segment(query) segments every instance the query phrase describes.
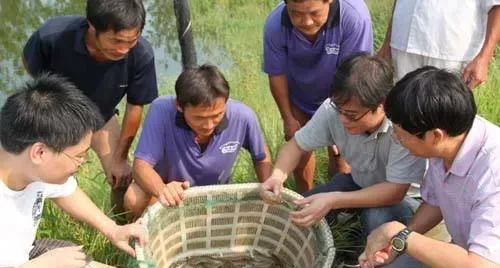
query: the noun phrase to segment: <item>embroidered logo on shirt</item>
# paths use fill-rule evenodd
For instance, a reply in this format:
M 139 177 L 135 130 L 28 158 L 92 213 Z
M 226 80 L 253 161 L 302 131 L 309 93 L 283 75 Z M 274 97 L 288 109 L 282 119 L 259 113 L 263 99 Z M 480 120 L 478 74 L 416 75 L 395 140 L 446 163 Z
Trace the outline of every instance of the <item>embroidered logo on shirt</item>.
M 325 50 L 326 54 L 331 55 L 331 54 L 338 55 L 340 50 L 340 46 L 337 44 L 330 43 L 325 45 Z
M 33 226 L 35 226 L 37 225 L 39 220 L 40 220 L 43 208 L 43 193 L 42 191 L 38 191 L 37 194 L 37 196 L 32 209 Z
M 229 141 L 231 142 L 227 142 L 221 146 L 219 148 L 223 154 L 233 153 L 238 149 L 239 143 L 238 141 Z

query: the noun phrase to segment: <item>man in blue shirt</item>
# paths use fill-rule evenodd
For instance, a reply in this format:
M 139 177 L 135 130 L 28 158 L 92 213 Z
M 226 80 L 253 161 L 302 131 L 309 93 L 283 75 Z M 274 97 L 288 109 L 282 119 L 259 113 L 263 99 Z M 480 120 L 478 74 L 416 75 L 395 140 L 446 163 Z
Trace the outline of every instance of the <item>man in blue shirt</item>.
M 148 204 L 156 200 L 167 206 L 179 205 L 183 198 L 183 190 L 190 186 L 194 186 L 229 183 L 231 172 L 240 150 L 244 148 L 249 151 L 254 164 L 256 175 L 261 182 L 270 175 L 272 165 L 269 152 L 256 116 L 250 108 L 241 102 L 229 99 L 229 86 L 223 75 L 214 66 L 204 65 L 197 68 L 185 70 L 178 78 L 175 85 L 176 96 L 160 97 L 153 102 L 148 112 L 135 154 L 133 168 L 135 183 L 131 184 L 125 196 L 125 207 L 130 210 L 134 218 L 139 217 Z
M 105 126 L 95 133 L 92 138 L 92 147 L 96 152 L 101 162 L 108 180 L 112 187 L 112 204 L 115 208 L 115 213 L 123 210 L 123 195 L 131 177 L 131 167 L 128 161 L 128 151 L 140 125 L 143 107 L 157 97 L 157 86 L 153 51 L 150 45 L 141 35 L 145 22 L 145 10 L 141 0 L 87 0 L 87 17 L 71 16 L 56 17 L 49 20 L 31 36 L 24 48 L 23 58 L 27 71 L 34 76 L 46 72 L 58 73 L 66 77 L 97 105 L 106 122 Z M 121 129 L 116 115 L 116 107 L 125 95 L 127 95 L 127 104 Z
M 271 91 L 280 111 L 284 124 L 285 139 L 289 140 L 299 128 L 305 125 L 324 100 L 329 97 L 329 90 L 336 70 L 340 63 L 350 55 L 359 52 L 372 52 L 373 46 L 373 37 L 370 17 L 368 9 L 363 0 L 288 0 L 276 7 L 267 18 L 264 31 L 264 61 L 263 70 L 268 74 Z M 306 153 L 302 158 L 295 171 L 295 175 L 298 193 L 312 189 L 315 164 L 313 153 Z M 340 172 L 348 172 L 349 168 L 343 161 L 336 161 Z M 329 155 L 331 160 L 338 155 L 335 148 L 329 146 Z M 329 161 L 329 171 L 333 173 L 333 161 Z

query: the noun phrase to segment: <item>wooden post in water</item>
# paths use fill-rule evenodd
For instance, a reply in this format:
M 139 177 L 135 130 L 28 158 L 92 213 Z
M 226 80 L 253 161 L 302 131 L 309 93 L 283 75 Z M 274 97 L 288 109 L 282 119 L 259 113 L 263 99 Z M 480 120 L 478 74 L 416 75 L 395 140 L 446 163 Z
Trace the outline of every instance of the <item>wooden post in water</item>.
M 178 36 L 180 44 L 182 57 L 182 62 L 184 69 L 189 67 L 193 67 L 197 65 L 196 53 L 195 46 L 193 40 L 192 29 L 192 25 L 188 0 L 174 0 L 174 8 L 176 19 L 177 24 Z

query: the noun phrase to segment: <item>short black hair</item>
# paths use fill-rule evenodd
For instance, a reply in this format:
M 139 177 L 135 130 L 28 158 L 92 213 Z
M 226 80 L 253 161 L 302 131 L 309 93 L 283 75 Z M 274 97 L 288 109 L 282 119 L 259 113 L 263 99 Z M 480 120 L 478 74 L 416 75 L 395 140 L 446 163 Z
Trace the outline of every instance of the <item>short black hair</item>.
M 212 105 L 217 97 L 222 97 L 227 100 L 229 96 L 230 87 L 226 79 L 216 66 L 206 64 L 199 67 L 189 68 L 185 69 L 178 78 L 175 84 L 176 99 L 181 107 L 185 107 L 189 105 L 196 106 L 200 105 L 207 106 Z
M 146 12 L 142 0 L 87 0 L 87 5 L 86 10 L 87 20 L 95 27 L 97 34 L 111 30 L 118 32 L 122 30 L 138 28 L 142 31 L 144 27 L 146 19 Z
M 379 105 L 384 103 L 386 97 L 393 85 L 393 73 L 392 69 L 386 61 L 379 57 L 364 52 L 355 54 L 343 62 L 339 67 L 335 73 L 330 93 L 331 100 L 337 105 L 343 105 L 351 100 L 355 96 L 362 106 L 375 110 Z
M 61 76 L 53 74 L 42 74 L 8 97 L 0 112 L 0 144 L 7 152 L 15 154 L 21 153 L 28 147 L 37 142 L 43 143 L 56 152 L 60 152 L 68 147 L 77 145 L 86 134 L 97 131 L 103 124 L 103 120 L 96 105 L 71 83 Z
M 389 93 L 384 106 L 387 117 L 395 124 L 399 125 L 406 131 L 412 134 L 418 134 L 437 128 L 445 130 L 447 134 L 453 137 L 468 132 L 472 126 L 474 120 L 477 113 L 477 109 L 473 93 L 457 75 L 446 70 L 429 66 L 425 66 L 409 73 L 400 80 Z M 420 134 L 419 137 L 422 138 L 424 134 Z

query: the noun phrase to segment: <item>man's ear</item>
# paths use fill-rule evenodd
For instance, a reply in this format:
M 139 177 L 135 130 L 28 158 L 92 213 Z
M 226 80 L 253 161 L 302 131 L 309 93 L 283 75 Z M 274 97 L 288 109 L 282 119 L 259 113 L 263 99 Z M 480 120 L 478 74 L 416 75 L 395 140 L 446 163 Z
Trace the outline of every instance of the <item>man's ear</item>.
M 183 109 L 180 104 L 178 100 L 176 99 L 175 103 L 177 111 L 181 112 L 182 114 L 183 110 Z
M 36 142 L 27 149 L 28 151 L 28 155 L 31 161 L 35 164 L 43 164 L 48 155 L 48 151 L 49 151 L 46 145 L 40 142 Z
M 433 144 L 436 145 L 441 142 L 447 137 L 447 133 L 444 130 L 437 128 L 431 131 L 433 138 Z

